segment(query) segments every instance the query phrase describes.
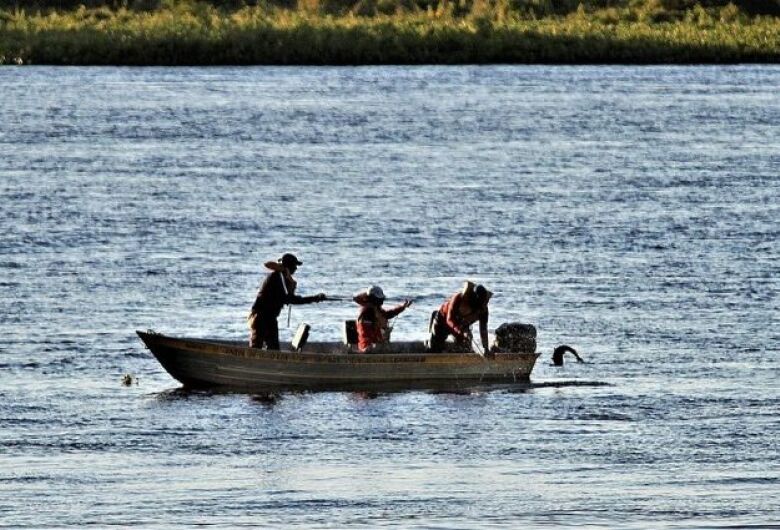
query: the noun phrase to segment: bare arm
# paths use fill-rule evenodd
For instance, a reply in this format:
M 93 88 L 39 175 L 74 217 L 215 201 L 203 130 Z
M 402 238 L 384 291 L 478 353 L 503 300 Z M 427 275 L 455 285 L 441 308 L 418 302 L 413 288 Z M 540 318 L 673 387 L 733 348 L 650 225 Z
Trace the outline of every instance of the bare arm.
M 488 335 L 488 328 L 489 312 L 486 307 L 479 320 L 480 335 L 484 353 L 487 352 L 489 348 Z
M 383 315 L 384 313 L 385 318 L 390 319 L 396 317 L 412 304 L 412 300 L 406 300 L 401 304 L 389 310 L 383 310 Z

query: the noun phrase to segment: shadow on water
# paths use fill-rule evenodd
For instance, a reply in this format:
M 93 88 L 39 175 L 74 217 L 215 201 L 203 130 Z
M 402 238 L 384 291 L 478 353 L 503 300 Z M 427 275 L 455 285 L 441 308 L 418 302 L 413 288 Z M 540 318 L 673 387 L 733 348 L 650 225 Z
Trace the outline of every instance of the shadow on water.
M 549 388 L 582 387 L 597 387 L 614 386 L 610 383 L 599 381 L 569 380 L 551 381 L 505 384 L 476 384 L 463 387 L 423 386 L 373 385 L 369 388 L 336 389 L 332 388 L 315 389 L 271 388 L 266 392 L 244 392 L 239 389 L 216 387 L 206 389 L 196 388 L 180 387 L 147 394 L 159 401 L 201 400 L 216 396 L 233 395 L 248 395 L 252 402 L 264 406 L 272 407 L 287 395 L 301 395 L 335 393 L 347 393 L 362 400 L 372 400 L 386 395 L 410 392 L 421 392 L 436 395 L 444 394 L 461 395 L 474 395 L 494 392 L 527 394 L 536 389 Z
M 231 392 L 225 392 L 219 389 L 210 390 L 208 389 L 193 389 L 182 386 L 157 392 L 156 391 L 145 395 L 161 402 L 176 401 L 184 401 L 189 400 L 194 401 L 219 395 L 229 394 Z

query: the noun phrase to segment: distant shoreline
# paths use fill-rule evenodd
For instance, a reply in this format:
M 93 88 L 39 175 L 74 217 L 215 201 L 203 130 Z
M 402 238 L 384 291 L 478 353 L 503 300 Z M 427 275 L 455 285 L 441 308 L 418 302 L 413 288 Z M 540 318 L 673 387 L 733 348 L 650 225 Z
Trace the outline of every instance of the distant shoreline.
M 780 18 L 772 16 L 748 16 L 733 6 L 705 9 L 699 6 L 671 17 L 634 15 L 630 12 L 580 9 L 572 14 L 535 19 L 495 10 L 456 16 L 448 12 L 435 11 L 357 16 L 352 12 L 336 15 L 275 8 L 246 7 L 229 11 L 197 3 L 148 11 L 104 8 L 42 11 L 0 10 L 0 64 L 155 66 L 323 65 L 533 64 L 585 65 L 590 64 L 703 64 L 780 63 Z

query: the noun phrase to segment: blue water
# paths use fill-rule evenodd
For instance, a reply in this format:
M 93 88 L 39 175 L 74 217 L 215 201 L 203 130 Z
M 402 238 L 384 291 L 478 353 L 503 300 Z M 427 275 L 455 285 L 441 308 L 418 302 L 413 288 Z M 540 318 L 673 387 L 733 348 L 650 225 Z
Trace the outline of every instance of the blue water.
M 358 527 L 484 528 L 545 526 L 708 527 L 780 524 L 779 378 L 780 308 L 780 66 L 696 67 L 534 67 L 216 68 L 212 69 L 0 67 L 0 526 L 27 527 Z M 606 383 L 602 386 L 544 386 L 523 392 L 355 394 L 349 393 L 286 394 L 271 400 L 248 395 L 182 392 L 134 336 L 134 329 L 239 339 L 247 336 L 244 318 L 263 275 L 262 263 L 290 249 L 305 262 L 297 274 L 301 294 L 349 294 L 377 282 L 391 298 L 414 296 L 417 303 L 397 320 L 394 339 L 422 339 L 428 314 L 468 277 L 493 289 L 491 328 L 510 320 L 536 324 L 541 358 L 531 380 Z M 300 321 L 312 324 L 312 340 L 339 339 L 341 322 L 357 313 L 347 302 L 297 307 L 280 321 L 284 341 Z M 590 363 L 550 367 L 550 351 L 561 342 L 575 346 Z M 125 372 L 138 377 L 131 388 L 119 383 Z

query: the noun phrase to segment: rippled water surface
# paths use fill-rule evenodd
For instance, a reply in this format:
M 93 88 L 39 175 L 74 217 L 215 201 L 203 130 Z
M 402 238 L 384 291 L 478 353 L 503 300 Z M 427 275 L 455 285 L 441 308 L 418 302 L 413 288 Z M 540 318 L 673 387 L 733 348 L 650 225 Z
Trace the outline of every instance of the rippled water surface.
M 780 67 L 514 67 L 131 69 L 0 68 L 0 525 L 39 527 L 129 526 L 504 527 L 568 525 L 719 527 L 780 524 L 779 437 Z M 134 335 L 134 329 L 230 338 L 246 336 L 244 317 L 263 273 L 261 264 L 290 249 L 305 261 L 298 274 L 301 293 L 348 294 L 376 282 L 392 297 L 416 296 L 416 304 L 397 320 L 395 338 L 422 338 L 428 313 L 469 277 L 495 290 L 490 327 L 515 319 L 537 325 L 541 356 L 531 380 L 607 383 L 603 386 L 543 386 L 522 392 L 354 394 L 349 393 L 287 394 L 272 399 L 236 394 L 187 393 L 163 371 Z M 340 322 L 356 313 L 347 302 L 295 307 L 291 326 L 311 322 L 313 339 L 338 339 Z M 548 364 L 554 345 L 573 344 L 590 363 L 556 368 Z M 124 373 L 137 375 L 138 385 L 120 385 Z M 282 339 L 292 335 L 281 317 Z

